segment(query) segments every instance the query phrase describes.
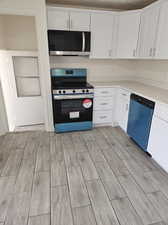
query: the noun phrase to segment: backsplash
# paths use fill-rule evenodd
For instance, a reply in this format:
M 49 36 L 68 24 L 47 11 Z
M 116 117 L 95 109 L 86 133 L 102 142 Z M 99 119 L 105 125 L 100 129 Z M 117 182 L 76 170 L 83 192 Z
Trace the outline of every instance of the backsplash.
M 134 65 L 135 69 L 135 76 L 131 78 L 134 80 L 145 84 L 154 86 L 166 89 L 168 89 L 168 61 L 166 60 L 137 60 L 136 63 L 136 65 Z
M 65 57 L 55 56 L 50 58 L 50 66 L 53 67 L 79 68 L 88 68 L 88 81 L 107 82 L 119 80 L 125 80 L 138 81 L 145 84 L 154 86 L 166 89 L 168 89 L 168 61 L 166 60 L 138 60 L 128 60 L 98 59 L 90 59 L 86 57 Z
M 132 62 L 129 60 L 118 60 L 104 59 L 106 60 L 98 59 L 90 59 L 86 57 L 75 57 L 69 56 L 71 57 L 57 56 L 52 56 L 54 57 L 50 57 L 50 65 L 52 69 L 52 67 L 71 68 L 87 68 L 88 72 L 88 81 L 106 82 L 110 81 L 121 80 L 129 80 L 133 75 L 134 70 L 132 68 Z

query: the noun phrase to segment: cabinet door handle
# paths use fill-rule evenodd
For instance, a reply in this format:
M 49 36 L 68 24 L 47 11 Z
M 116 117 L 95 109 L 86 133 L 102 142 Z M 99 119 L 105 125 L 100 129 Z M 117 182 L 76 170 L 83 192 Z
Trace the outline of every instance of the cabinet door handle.
M 112 50 L 113 49 L 109 50 L 109 56 L 112 56 Z
M 101 103 L 101 105 L 108 105 L 108 103 Z
M 128 107 L 129 108 L 127 103 L 126 106 L 126 111 L 128 111 Z
M 156 54 L 156 48 L 153 48 L 153 56 L 157 55 Z
M 153 48 L 150 48 L 149 56 L 151 57 L 152 56 Z
M 69 31 L 70 27 L 70 20 L 67 20 L 67 28 Z
M 100 116 L 101 119 L 103 119 L 107 118 L 107 116 Z
M 70 31 L 73 27 L 73 23 L 71 19 L 70 20 Z
M 133 57 L 137 56 L 136 55 L 136 50 L 134 48 L 133 53 Z

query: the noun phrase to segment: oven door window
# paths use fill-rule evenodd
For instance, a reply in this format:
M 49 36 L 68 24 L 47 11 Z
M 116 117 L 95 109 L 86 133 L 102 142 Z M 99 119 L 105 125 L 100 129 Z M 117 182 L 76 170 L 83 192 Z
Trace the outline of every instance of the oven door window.
M 76 122 L 88 121 L 92 121 L 93 102 L 93 99 L 73 99 L 69 100 L 55 100 L 53 101 L 54 109 L 54 123 Z

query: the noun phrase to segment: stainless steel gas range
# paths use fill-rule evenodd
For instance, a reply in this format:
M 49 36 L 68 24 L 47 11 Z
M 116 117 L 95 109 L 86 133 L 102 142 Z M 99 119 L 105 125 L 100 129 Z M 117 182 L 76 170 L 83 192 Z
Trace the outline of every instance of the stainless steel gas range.
M 51 71 L 52 90 L 53 110 L 53 115 L 54 127 L 56 132 L 65 132 L 72 131 L 87 130 L 92 129 L 93 106 L 94 90 L 93 86 L 87 83 L 87 69 L 74 69 L 52 68 Z

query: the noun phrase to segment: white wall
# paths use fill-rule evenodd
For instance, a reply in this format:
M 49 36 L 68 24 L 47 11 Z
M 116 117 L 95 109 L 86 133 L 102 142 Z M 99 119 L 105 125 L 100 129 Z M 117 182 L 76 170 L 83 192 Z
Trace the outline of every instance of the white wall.
M 70 56 L 72 57 L 56 56 L 52 56 L 54 57 L 50 57 L 50 67 L 52 68 L 56 67 L 69 68 L 87 68 L 88 76 L 88 81 L 106 82 L 110 81 L 119 80 L 128 80 L 134 76 L 134 70 L 135 62 L 130 60 L 115 60 L 109 59 L 103 60 L 97 59 L 93 60 L 86 57 L 76 57 Z
M 7 50 L 37 50 L 37 41 L 36 32 L 35 17 L 29 16 L 23 16 L 7 15 L 3 15 L 5 16 L 0 16 L 0 24 L 2 24 L 3 28 L 2 34 L 5 39 L 5 43 L 4 43 L 6 51 Z
M 138 60 L 136 61 L 135 70 L 135 76 L 132 77 L 132 79 L 143 83 L 149 85 L 151 85 L 166 89 L 168 89 L 168 61 L 166 60 L 161 61 L 159 60 Z
M 0 49 L 5 49 L 5 41 L 4 28 L 4 23 L 3 16 L 0 16 Z

